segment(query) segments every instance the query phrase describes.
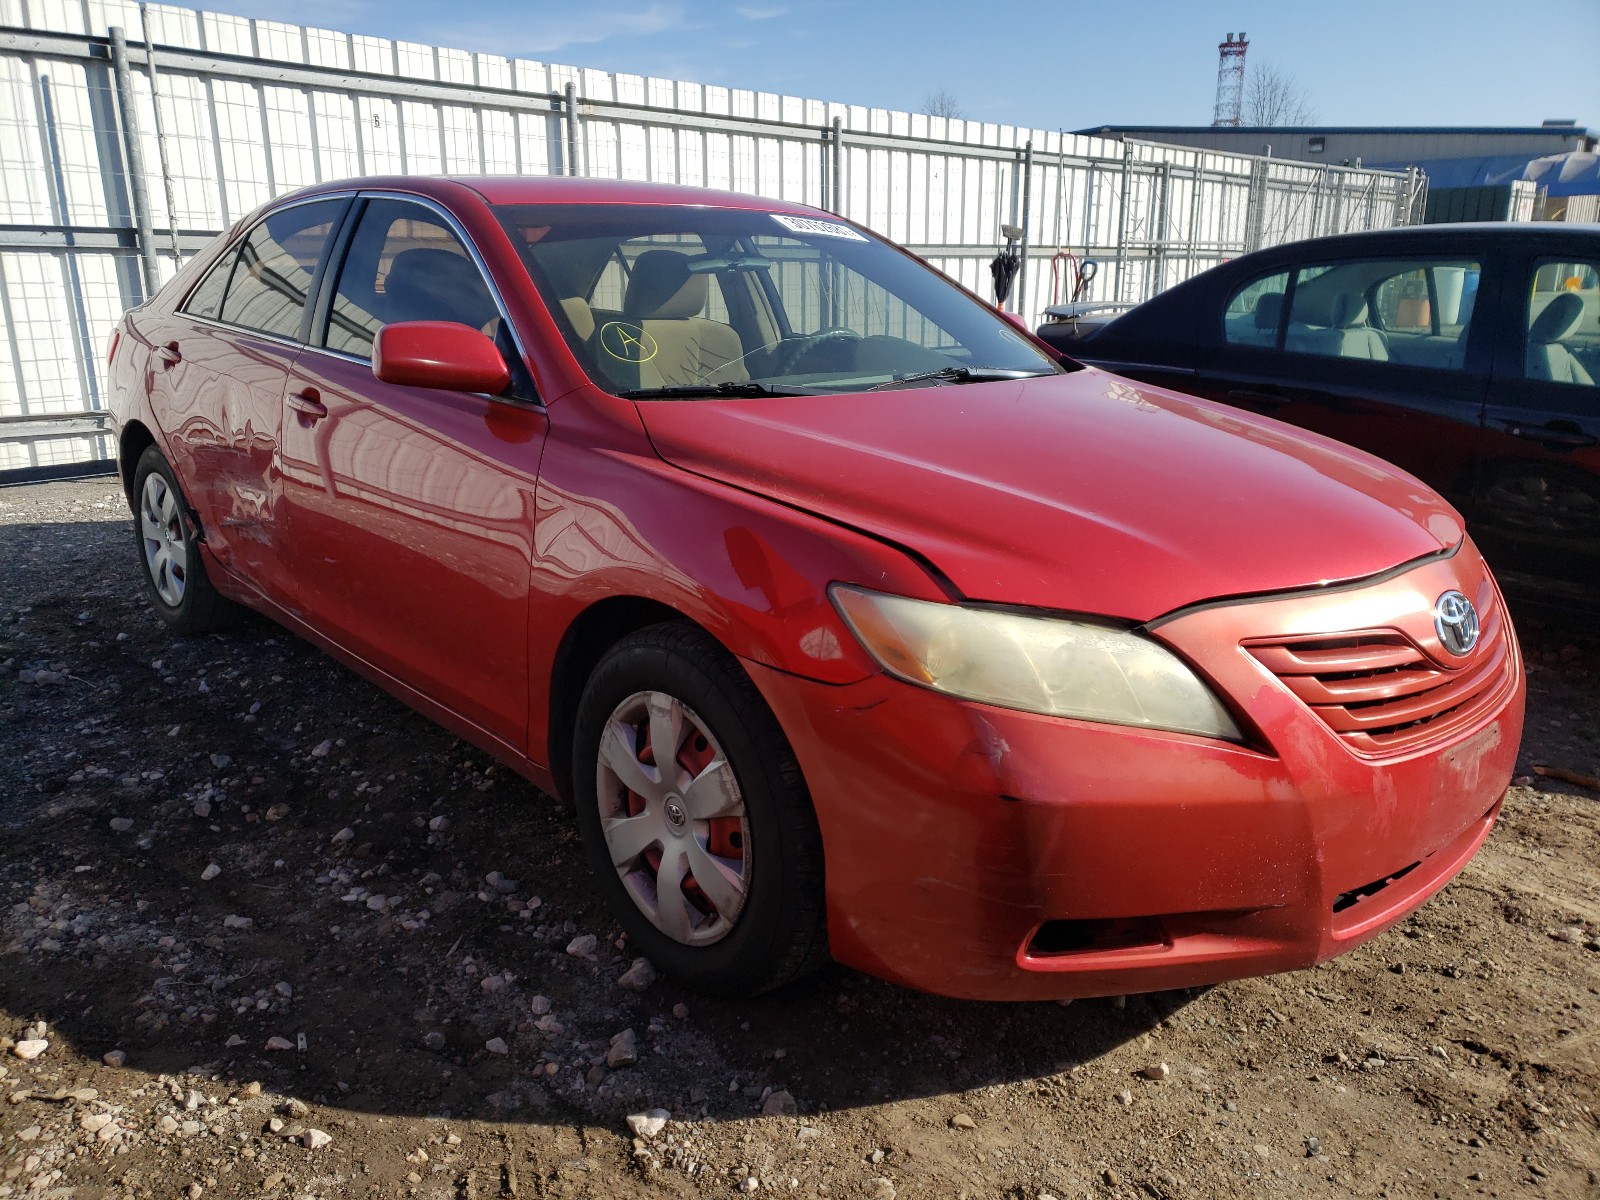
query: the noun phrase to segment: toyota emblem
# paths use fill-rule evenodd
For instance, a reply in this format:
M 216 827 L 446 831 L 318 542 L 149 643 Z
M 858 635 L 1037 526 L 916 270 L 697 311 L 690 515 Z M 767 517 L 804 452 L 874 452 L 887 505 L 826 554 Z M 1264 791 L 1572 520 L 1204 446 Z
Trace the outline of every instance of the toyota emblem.
M 1456 656 L 1464 656 L 1472 650 L 1478 641 L 1480 630 L 1478 614 L 1472 602 L 1460 591 L 1450 590 L 1439 596 L 1434 607 L 1434 622 L 1439 639 L 1446 649 Z

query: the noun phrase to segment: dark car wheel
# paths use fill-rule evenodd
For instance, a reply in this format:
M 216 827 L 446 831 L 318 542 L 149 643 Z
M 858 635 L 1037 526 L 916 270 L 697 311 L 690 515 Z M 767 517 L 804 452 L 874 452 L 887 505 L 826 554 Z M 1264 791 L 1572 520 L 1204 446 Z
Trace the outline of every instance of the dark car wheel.
M 133 493 L 135 533 L 146 591 L 159 615 L 173 628 L 185 634 L 201 634 L 225 628 L 237 622 L 242 611 L 215 591 L 206 573 L 184 497 L 169 464 L 154 444 L 142 453 L 135 470 Z
M 636 947 L 662 969 L 703 990 L 728 996 L 749 996 L 787 983 L 826 960 L 821 842 L 811 802 L 792 749 L 772 713 L 736 659 L 700 628 L 676 622 L 639 630 L 614 646 L 594 669 L 581 698 L 575 730 L 574 793 L 583 841 L 606 897 Z

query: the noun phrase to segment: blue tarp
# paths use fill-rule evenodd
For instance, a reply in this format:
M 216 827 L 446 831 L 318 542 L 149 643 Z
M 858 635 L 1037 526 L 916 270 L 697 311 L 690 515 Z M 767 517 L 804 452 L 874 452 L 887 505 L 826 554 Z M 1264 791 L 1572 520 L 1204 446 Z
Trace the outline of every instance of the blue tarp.
M 1362 164 L 1375 169 L 1402 170 L 1409 166 L 1419 166 L 1426 174 L 1430 188 L 1446 188 L 1502 185 L 1520 180 L 1532 181 L 1545 189 L 1551 197 L 1600 194 L 1600 154 L 1576 151 L 1530 159 L 1524 155 L 1512 155 L 1426 160 L 1414 163 Z

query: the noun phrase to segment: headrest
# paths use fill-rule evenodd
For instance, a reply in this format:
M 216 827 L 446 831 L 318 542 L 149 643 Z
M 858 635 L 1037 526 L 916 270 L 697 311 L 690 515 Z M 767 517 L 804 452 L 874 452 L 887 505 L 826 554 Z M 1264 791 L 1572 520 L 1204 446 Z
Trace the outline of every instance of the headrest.
M 1368 309 L 1367 301 L 1361 296 L 1350 293 L 1341 293 L 1335 298 L 1332 308 L 1330 325 L 1341 328 L 1350 328 L 1365 325 Z
M 469 259 L 456 252 L 433 248 L 414 248 L 400 253 L 394 258 L 383 287 L 388 321 L 425 320 L 447 320 L 479 329 L 499 316 L 498 309 L 477 266 Z
M 1254 311 L 1254 327 L 1258 330 L 1276 330 L 1280 322 L 1285 294 L 1279 291 L 1264 292 L 1258 299 Z
M 568 297 L 560 299 L 560 303 L 579 340 L 586 342 L 593 336 L 596 324 L 590 305 L 582 297 Z
M 653 250 L 643 253 L 634 263 L 624 301 L 623 316 L 632 321 L 655 320 L 682 320 L 698 315 L 705 306 L 708 294 L 708 276 L 689 272 L 688 256 L 671 250 Z
M 1555 297 L 1531 324 L 1529 331 L 1530 344 L 1548 344 L 1563 341 L 1575 331 L 1583 319 L 1583 302 L 1581 297 L 1571 292 L 1563 292 Z

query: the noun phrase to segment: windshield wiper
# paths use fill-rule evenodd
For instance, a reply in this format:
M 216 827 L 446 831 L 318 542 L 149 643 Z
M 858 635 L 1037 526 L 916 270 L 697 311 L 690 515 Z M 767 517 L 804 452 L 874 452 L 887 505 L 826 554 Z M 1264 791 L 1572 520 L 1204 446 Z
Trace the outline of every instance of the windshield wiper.
M 959 384 L 1030 378 L 1056 373 L 1048 370 L 1036 370 L 975 366 L 952 366 L 899 376 L 887 382 L 870 387 L 866 391 L 881 390 L 923 381 L 936 380 Z
M 617 393 L 620 397 L 634 399 L 659 399 L 700 398 L 721 396 L 738 397 L 792 396 L 815 395 L 810 390 L 775 388 L 752 381 L 728 381 L 719 383 L 676 385 L 625 390 Z

